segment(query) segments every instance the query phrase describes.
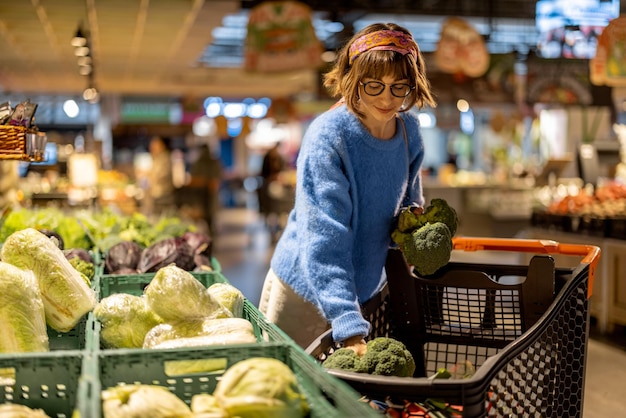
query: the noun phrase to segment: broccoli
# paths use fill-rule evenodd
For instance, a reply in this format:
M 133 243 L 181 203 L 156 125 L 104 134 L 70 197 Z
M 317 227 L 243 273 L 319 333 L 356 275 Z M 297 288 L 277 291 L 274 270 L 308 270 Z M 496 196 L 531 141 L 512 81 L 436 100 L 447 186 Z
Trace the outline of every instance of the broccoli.
M 407 377 L 412 377 L 416 367 L 413 357 L 404 344 L 397 340 L 387 337 L 377 337 L 367 342 L 367 350 L 361 359 L 361 368 L 366 370 L 367 373 L 377 375 Z
M 360 361 L 360 357 L 351 349 L 342 347 L 336 350 L 330 355 L 327 358 L 322 364 L 326 368 L 333 369 L 337 369 L 349 371 L 356 371 L 358 367 L 357 366 Z
M 419 215 L 414 212 L 411 207 L 407 207 L 402 209 L 398 216 L 397 226 L 397 230 L 404 233 L 413 231 L 415 229 L 420 226 L 419 223 Z
M 426 224 L 420 228 L 412 232 L 410 238 L 405 239 L 404 243 L 400 247 L 407 262 L 414 267 L 418 274 L 423 276 L 433 274 L 438 270 L 449 262 L 452 250 L 452 236 L 450 230 L 444 222 L 436 222 Z
M 457 230 L 459 221 L 456 210 L 448 204 L 446 200 L 439 198 L 433 198 L 431 201 L 429 206 L 425 208 L 424 212 L 420 215 L 418 215 L 418 228 L 428 223 L 444 222 L 447 225 L 450 231 L 450 235 L 454 236 Z
M 397 340 L 387 337 L 379 337 L 367 342 L 367 350 L 363 357 L 359 357 L 355 352 L 347 348 L 340 348 L 335 351 L 322 363 L 325 368 L 332 369 L 338 369 L 360 373 L 365 373 L 377 375 L 407 377 L 411 377 L 415 370 L 415 363 L 411 354 L 406 348 L 404 344 Z

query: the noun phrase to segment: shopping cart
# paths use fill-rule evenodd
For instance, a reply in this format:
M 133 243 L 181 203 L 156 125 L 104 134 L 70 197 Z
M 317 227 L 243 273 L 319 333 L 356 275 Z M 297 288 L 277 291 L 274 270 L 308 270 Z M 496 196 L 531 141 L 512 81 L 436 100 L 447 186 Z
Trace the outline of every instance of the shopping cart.
M 369 399 L 421 402 L 436 400 L 458 407 L 464 417 L 574 417 L 582 415 L 582 410 L 589 321 L 589 305 L 595 269 L 599 260 L 600 250 L 597 246 L 565 244 L 547 240 L 464 238 L 454 238 L 454 249 L 466 251 L 513 251 L 530 260 L 527 264 L 486 264 L 466 262 L 452 262 L 430 277 L 418 277 L 408 265 L 399 249 L 389 249 L 386 266 L 387 284 L 383 291 L 363 306 L 364 316 L 373 324 L 370 337 L 389 336 L 402 341 L 415 357 L 417 367 L 413 378 L 379 376 L 329 369 L 329 373 L 345 381 Z M 329 330 L 306 348 L 309 354 L 322 361 L 338 347 Z M 440 368 L 450 369 L 468 362 L 476 369 L 473 376 L 465 378 L 433 379 Z M 575 268 L 557 267 L 551 254 L 579 255 L 582 262 Z

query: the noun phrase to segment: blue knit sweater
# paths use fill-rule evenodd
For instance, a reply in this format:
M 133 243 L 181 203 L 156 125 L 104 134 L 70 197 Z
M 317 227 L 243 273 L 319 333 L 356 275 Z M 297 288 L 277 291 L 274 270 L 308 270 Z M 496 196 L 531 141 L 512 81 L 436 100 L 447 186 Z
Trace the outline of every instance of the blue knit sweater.
M 295 204 L 271 261 L 271 267 L 277 275 L 297 293 L 318 307 L 331 324 L 334 339 L 340 342 L 351 336 L 369 335 L 370 325 L 361 315 L 360 304 L 377 295 L 384 283 L 383 271 L 395 217 L 402 206 L 411 203 L 423 204 L 420 170 L 424 152 L 423 143 L 415 114 L 403 113 L 408 139 L 408 153 L 401 122 L 397 120 L 396 133 L 390 140 L 380 140 L 371 135 L 358 118 L 343 105 L 322 114 L 313 121 L 305 133 L 297 161 L 297 180 Z

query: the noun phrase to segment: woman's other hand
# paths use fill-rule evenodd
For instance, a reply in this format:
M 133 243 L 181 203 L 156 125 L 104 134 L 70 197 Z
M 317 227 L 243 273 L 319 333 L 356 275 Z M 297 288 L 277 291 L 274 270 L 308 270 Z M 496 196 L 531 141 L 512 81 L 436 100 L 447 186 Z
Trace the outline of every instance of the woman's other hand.
M 355 336 L 347 339 L 343 341 L 343 346 L 354 351 L 357 355 L 362 356 L 366 353 L 367 349 L 365 339 L 361 336 Z

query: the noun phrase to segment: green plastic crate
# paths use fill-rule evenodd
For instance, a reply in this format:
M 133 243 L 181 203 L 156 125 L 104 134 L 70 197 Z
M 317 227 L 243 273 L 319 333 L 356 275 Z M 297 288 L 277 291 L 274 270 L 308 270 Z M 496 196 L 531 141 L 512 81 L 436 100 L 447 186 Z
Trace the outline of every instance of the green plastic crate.
M 278 359 L 287 364 L 296 375 L 301 389 L 306 398 L 310 408 L 309 418 L 381 417 L 378 413 L 365 403 L 360 401 L 360 395 L 345 383 L 329 375 L 309 356 L 291 344 L 275 342 L 252 345 L 240 345 L 172 350 L 114 350 L 102 351 L 91 356 L 91 364 L 84 369 L 91 377 L 83 378 L 80 392 L 78 410 L 82 418 L 87 417 L 96 418 L 101 417 L 101 391 L 109 387 L 124 383 L 128 384 L 137 383 L 161 385 L 166 387 L 189 405 L 193 395 L 203 393 L 212 393 L 224 370 L 239 361 L 254 357 L 266 357 Z M 213 372 L 198 372 L 189 374 L 173 375 L 168 372 L 168 365 L 172 362 L 209 359 L 223 362 L 224 369 Z
M 68 350 L 81 350 L 86 348 L 87 344 L 87 334 L 86 329 L 89 313 L 84 315 L 73 329 L 67 332 L 59 332 L 47 326 L 47 330 L 49 341 L 49 346 L 51 351 Z
M 70 418 L 77 403 L 79 382 L 81 377 L 84 351 L 76 350 L 70 350 L 62 352 L 30 353 L 18 354 L 0 354 L 0 403 L 14 403 L 41 409 L 52 418 Z
M 125 293 L 139 296 L 154 277 L 154 273 L 147 274 L 125 275 L 103 275 L 97 279 L 97 285 L 99 290 L 97 290 L 99 300 L 115 293 Z M 288 336 L 274 324 L 268 322 L 258 308 L 247 299 L 245 299 L 243 309 L 243 318 L 251 322 L 253 329 L 258 341 L 283 342 L 287 342 L 295 344 L 292 339 Z M 101 349 L 100 332 L 101 323 L 94 317 L 93 313 L 89 313 L 87 321 L 87 338 L 86 349 L 91 350 L 96 350 Z M 206 287 L 216 283 L 228 283 L 228 281 L 220 272 L 205 272 L 201 273 L 191 273 L 197 279 Z

